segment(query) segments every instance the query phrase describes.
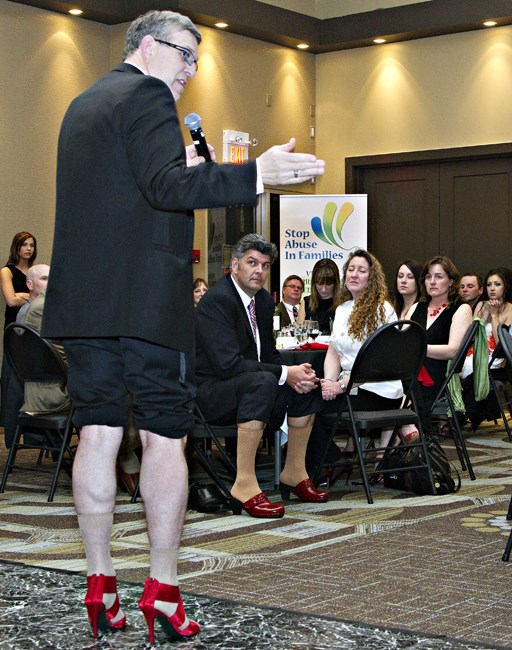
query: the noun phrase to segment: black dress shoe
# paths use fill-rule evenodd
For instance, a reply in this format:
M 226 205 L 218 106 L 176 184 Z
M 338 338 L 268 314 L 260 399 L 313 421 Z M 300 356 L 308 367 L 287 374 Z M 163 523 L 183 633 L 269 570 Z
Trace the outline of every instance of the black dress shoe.
M 204 513 L 217 513 L 229 510 L 229 500 L 223 495 L 218 487 L 214 484 L 206 484 L 196 483 L 191 485 L 189 489 L 188 508 Z

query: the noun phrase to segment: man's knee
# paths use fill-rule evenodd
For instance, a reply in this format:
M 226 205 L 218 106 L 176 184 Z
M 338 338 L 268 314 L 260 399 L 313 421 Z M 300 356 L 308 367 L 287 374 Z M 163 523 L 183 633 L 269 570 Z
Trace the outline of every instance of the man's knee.
M 315 418 L 315 413 L 310 413 L 312 414 L 305 415 L 301 417 L 289 417 L 288 422 L 291 427 L 296 427 L 300 428 L 305 427 L 312 426 Z

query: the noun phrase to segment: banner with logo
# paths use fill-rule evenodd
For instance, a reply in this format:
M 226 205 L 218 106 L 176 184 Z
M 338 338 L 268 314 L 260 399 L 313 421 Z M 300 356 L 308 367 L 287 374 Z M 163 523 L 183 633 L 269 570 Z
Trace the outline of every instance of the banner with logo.
M 341 272 L 347 256 L 350 252 L 359 248 L 367 249 L 367 194 L 355 195 L 280 195 L 280 287 L 287 276 L 294 274 L 298 275 L 304 280 L 305 288 L 304 295 L 310 294 L 310 280 L 313 267 L 319 259 L 329 258 L 336 262 Z

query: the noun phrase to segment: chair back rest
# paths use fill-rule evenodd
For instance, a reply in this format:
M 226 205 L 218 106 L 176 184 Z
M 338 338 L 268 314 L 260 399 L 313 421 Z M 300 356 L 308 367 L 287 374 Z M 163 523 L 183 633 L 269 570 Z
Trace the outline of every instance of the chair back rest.
M 384 324 L 368 337 L 359 350 L 350 375 L 350 383 L 377 382 L 395 380 L 401 380 L 411 386 L 416 380 L 425 358 L 427 346 L 427 337 L 424 328 L 414 321 L 401 320 L 392 323 Z
M 439 401 L 446 393 L 448 385 L 455 374 L 459 374 L 462 370 L 466 356 L 474 340 L 477 331 L 481 324 L 479 320 L 475 319 L 468 328 L 448 370 L 444 380 L 432 404 L 431 411 Z
M 509 330 L 509 326 L 500 324 L 498 327 L 498 338 L 499 340 L 493 354 L 493 360 L 496 352 L 496 358 L 505 357 L 508 367 L 512 367 L 512 336 Z
M 47 339 L 42 338 L 38 332 L 27 325 L 12 323 L 6 329 L 4 333 L 4 351 L 21 383 L 30 382 L 52 382 L 65 384 L 67 380 L 67 369 L 65 364 L 57 351 Z

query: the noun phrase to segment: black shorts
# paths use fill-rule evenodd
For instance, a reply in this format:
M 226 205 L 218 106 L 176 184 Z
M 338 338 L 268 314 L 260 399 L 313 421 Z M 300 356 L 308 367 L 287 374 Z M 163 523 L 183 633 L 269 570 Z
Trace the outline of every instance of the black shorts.
M 86 339 L 71 338 L 62 340 L 69 365 L 68 390 L 75 409 L 74 422 L 79 427 L 90 425 L 105 425 L 113 427 L 124 427 L 128 425 L 131 409 L 137 428 L 170 438 L 182 438 L 193 428 L 192 400 L 195 396 L 193 353 L 184 353 L 145 341 L 131 338 L 110 338 Z

